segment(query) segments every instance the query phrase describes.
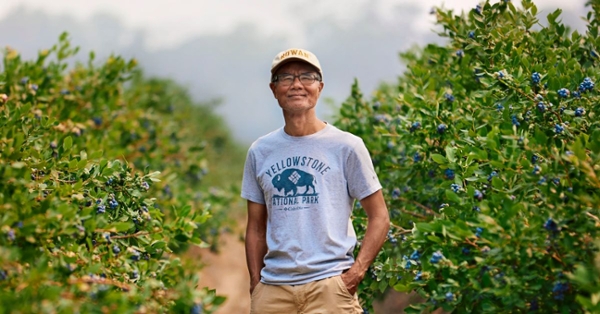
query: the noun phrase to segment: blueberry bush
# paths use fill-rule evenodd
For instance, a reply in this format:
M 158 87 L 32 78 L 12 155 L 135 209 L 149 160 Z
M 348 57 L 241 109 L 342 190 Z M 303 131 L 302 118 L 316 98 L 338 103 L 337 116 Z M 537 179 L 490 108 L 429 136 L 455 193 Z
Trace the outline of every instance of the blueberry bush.
M 409 313 L 428 312 L 438 308 L 459 313 L 520 313 L 534 311 L 541 313 L 594 313 L 600 310 L 599 262 L 598 258 L 600 217 L 600 98 L 595 86 L 599 76 L 599 4 L 588 2 L 587 29 L 585 33 L 574 31 L 560 21 L 561 9 L 549 13 L 541 22 L 534 2 L 525 0 L 517 7 L 511 1 L 477 3 L 472 10 L 459 14 L 440 8 L 433 9 L 440 35 L 447 38 L 446 44 L 432 44 L 400 54 L 407 68 L 395 84 L 382 84 L 368 100 L 362 94 L 356 81 L 348 99 L 341 107 L 336 125 L 362 137 L 370 151 L 384 189 L 391 218 L 388 240 L 360 287 L 360 297 L 368 312 L 372 301 L 390 288 L 403 292 L 416 291 L 424 301 L 407 309 Z M 359 238 L 358 249 L 366 226 L 366 218 L 360 210 L 353 217 Z
M 169 80 L 145 78 L 133 59 L 128 61 L 118 56 L 112 56 L 100 64 L 91 52 L 88 64 L 74 64 L 69 60 L 79 49 L 70 46 L 67 34 L 63 34 L 55 47 L 40 51 L 36 60 L 23 60 L 17 51 L 7 48 L 4 53 L 0 79 L 0 313 L 145 313 L 168 312 L 211 313 L 225 300 L 212 289 L 197 287 L 199 265 L 188 261 L 180 254 L 190 245 L 215 246 L 218 234 L 225 222 L 225 212 L 234 193 L 210 186 L 231 170 L 210 166 L 207 160 L 237 161 L 228 156 L 236 148 L 222 122 L 212 111 L 211 106 L 194 104 L 185 90 Z M 211 170 L 218 174 L 211 179 Z

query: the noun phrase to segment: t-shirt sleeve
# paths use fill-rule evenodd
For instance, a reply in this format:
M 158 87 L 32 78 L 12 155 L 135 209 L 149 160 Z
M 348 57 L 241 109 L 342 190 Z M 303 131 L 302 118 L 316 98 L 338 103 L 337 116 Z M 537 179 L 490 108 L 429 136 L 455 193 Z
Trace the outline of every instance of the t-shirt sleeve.
M 379 181 L 373 166 L 371 158 L 367 149 L 362 140 L 355 145 L 354 149 L 350 152 L 345 169 L 348 186 L 348 191 L 350 196 L 358 200 L 361 200 L 366 197 L 381 189 L 382 187 Z
M 257 177 L 255 156 L 251 148 L 248 152 L 245 163 L 242 184 L 241 197 L 250 201 L 261 204 L 265 204 L 263 191 L 259 184 Z

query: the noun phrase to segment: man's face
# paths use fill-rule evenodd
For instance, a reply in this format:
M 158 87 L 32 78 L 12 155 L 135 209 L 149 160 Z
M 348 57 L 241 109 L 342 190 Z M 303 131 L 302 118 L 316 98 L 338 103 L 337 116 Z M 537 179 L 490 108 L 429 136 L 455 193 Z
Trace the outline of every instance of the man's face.
M 316 80 L 312 83 L 306 85 L 301 82 L 299 77 L 295 77 L 291 85 L 287 85 L 281 82 L 274 82 L 269 85 L 281 108 L 285 111 L 290 112 L 300 112 L 310 110 L 315 107 L 321 91 L 323 89 L 324 83 L 320 81 Z M 286 74 L 297 75 L 309 73 L 316 76 L 318 73 L 314 67 L 307 63 L 293 61 L 286 64 L 279 68 L 275 74 L 280 75 Z

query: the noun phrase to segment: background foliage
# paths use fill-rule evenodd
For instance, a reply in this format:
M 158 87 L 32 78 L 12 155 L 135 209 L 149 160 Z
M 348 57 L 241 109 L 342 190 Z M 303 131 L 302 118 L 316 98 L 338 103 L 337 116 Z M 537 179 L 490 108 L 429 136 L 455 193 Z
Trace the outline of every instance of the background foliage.
M 391 287 L 400 291 L 417 291 L 425 300 L 406 312 L 430 311 L 439 307 L 459 313 L 539 312 L 548 313 L 599 312 L 598 233 L 600 209 L 600 103 L 595 83 L 598 77 L 599 4 L 590 2 L 587 33 L 572 32 L 560 20 L 560 9 L 548 14 L 543 24 L 532 1 L 522 0 L 522 9 L 505 0 L 496 3 L 486 2 L 461 15 L 442 9 L 433 9 L 442 36 L 448 39 L 447 45 L 430 45 L 400 54 L 408 69 L 395 84 L 381 86 L 370 100 L 365 100 L 356 83 L 349 98 L 341 108 L 337 125 L 363 138 L 369 149 L 385 190 L 392 221 L 387 243 L 360 287 L 360 297 L 368 309 L 373 299 Z M 360 237 L 364 236 L 366 220 L 362 211 L 355 211 L 354 222 Z
M 3 67 L 0 73 L 0 290 L 0 313 L 149 312 L 172 312 L 211 313 L 224 299 L 208 288 L 196 289 L 198 264 L 184 262 L 179 253 L 191 244 L 216 248 L 217 236 L 226 223 L 225 211 L 232 200 L 232 191 L 214 188 L 211 184 L 231 184 L 232 168 L 212 166 L 207 160 L 239 163 L 239 149 L 209 105 L 195 105 L 185 90 L 168 80 L 145 78 L 133 60 L 128 61 L 113 55 L 99 66 L 91 52 L 88 64 L 69 65 L 69 57 L 77 53 L 63 33 L 58 44 L 48 50 L 40 51 L 37 60 L 22 60 L 17 51 L 8 48 L 4 53 Z

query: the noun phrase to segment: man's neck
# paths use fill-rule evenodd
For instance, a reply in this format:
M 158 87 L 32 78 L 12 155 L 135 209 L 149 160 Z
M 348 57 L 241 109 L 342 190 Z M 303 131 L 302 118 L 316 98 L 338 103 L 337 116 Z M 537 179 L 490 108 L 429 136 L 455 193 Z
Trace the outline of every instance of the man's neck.
M 302 136 L 310 135 L 318 132 L 326 127 L 326 123 L 318 119 L 314 111 L 310 113 L 296 114 L 284 113 L 285 125 L 284 130 L 288 135 L 297 137 Z

